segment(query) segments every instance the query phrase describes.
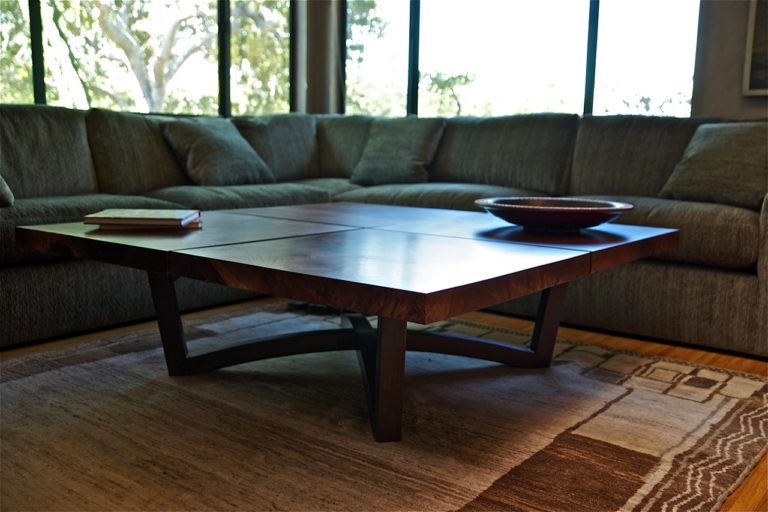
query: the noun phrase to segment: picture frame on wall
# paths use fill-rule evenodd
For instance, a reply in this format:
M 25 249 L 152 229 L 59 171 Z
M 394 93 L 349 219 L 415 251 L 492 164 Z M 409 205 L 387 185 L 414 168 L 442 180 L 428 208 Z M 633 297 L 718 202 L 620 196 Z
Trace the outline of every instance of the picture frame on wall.
M 743 95 L 748 96 L 768 96 L 768 0 L 750 0 L 748 21 L 743 83 Z

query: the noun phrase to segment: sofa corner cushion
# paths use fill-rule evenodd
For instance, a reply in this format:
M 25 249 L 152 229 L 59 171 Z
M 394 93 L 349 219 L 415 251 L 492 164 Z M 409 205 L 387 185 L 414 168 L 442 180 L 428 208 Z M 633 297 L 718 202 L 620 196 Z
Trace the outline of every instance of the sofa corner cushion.
M 427 165 L 432 161 L 445 125 L 445 119 L 429 118 L 378 118 L 373 121 L 367 143 L 350 179 L 351 183 L 365 186 L 398 183 L 419 183 L 428 181 Z
M 86 120 L 89 143 L 93 157 L 98 184 L 99 192 L 111 194 L 139 194 L 159 188 L 189 183 L 188 182 L 162 135 L 159 122 L 146 115 L 95 108 L 89 111 Z
M 580 122 L 575 143 L 568 195 L 630 195 L 656 197 L 682 156 L 688 143 L 699 125 L 715 120 L 701 118 L 684 118 L 632 115 L 612 115 L 608 116 L 585 116 Z
M 565 193 L 572 154 L 579 123 L 579 116 L 575 114 L 545 113 L 489 117 L 455 117 L 448 120 L 434 162 L 429 170 L 431 181 L 480 183 L 491 184 L 535 190 L 545 194 L 560 195 Z
M 765 194 L 768 193 L 768 122 L 745 122 L 738 123 L 704 124 L 699 126 L 687 147 L 683 156 L 659 194 L 663 198 L 693 201 L 718 203 L 760 211 Z
M 334 196 L 334 201 L 382 204 L 477 211 L 480 209 L 473 202 L 481 198 L 504 196 L 534 196 L 539 194 L 530 190 L 486 184 L 443 182 L 429 182 L 410 184 L 388 184 L 361 188 L 340 193 Z
M 233 118 L 232 121 L 247 142 L 265 162 L 278 182 L 317 177 L 317 169 L 318 165 L 316 135 L 316 119 L 313 115 L 295 113 Z
M 14 196 L 10 188 L 0 174 L 0 207 L 6 207 L 13 206 L 14 200 Z
M 270 183 L 276 180 L 265 162 L 240 134 L 236 127 L 228 119 L 210 118 L 201 118 L 196 120 L 180 120 L 161 123 L 164 135 L 180 160 L 184 162 L 187 174 L 195 184 L 207 186 L 219 186 L 264 183 Z
M 320 177 L 350 178 L 365 148 L 373 120 L 373 116 L 358 115 L 320 114 L 316 116 L 317 128 L 317 140 Z
M 96 181 L 87 136 L 85 112 L 61 107 L 34 105 L 1 105 L 0 111 L 0 173 L 16 199 L 32 197 L 75 195 L 97 192 Z

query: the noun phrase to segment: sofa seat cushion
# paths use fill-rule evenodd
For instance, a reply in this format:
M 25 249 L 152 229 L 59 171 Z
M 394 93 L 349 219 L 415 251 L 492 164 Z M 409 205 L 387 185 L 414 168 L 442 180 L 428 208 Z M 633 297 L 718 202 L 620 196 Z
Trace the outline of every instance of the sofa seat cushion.
M 186 208 L 210 210 L 278 206 L 292 204 L 300 204 L 330 202 L 331 197 L 328 191 L 299 183 L 286 182 L 281 183 L 222 186 L 196 186 L 192 185 L 166 188 L 148 193 L 150 197 L 174 202 L 182 205 Z
M 316 119 L 313 115 L 295 113 L 233 118 L 232 121 L 241 134 L 250 145 L 264 160 L 278 182 L 318 177 L 317 141 L 316 134 Z
M 15 229 L 18 226 L 80 221 L 84 215 L 110 208 L 182 208 L 180 204 L 162 200 L 139 196 L 99 194 L 76 196 L 61 196 L 17 199 L 12 207 L 0 209 L 0 263 L 10 263 L 21 261 L 55 259 L 55 257 L 17 248 L 16 244 Z
M 352 184 L 348 178 L 314 178 L 312 179 L 297 180 L 292 182 L 294 183 L 305 184 L 316 188 L 320 188 L 329 192 L 332 197 L 342 193 L 360 189 L 364 187 L 358 185 Z
M 492 184 L 533 190 L 552 195 L 564 194 L 573 147 L 580 118 L 574 114 L 532 114 L 489 118 L 471 117 L 457 117 L 448 119 L 443 137 L 432 165 L 429 170 L 431 181 Z
M 634 196 L 605 196 L 597 195 L 590 198 L 627 202 L 634 205 L 634 209 L 625 213 L 614 222 L 624 224 L 642 225 L 675 228 L 680 230 L 678 247 L 674 250 L 659 256 L 660 259 L 732 269 L 747 270 L 755 268 L 758 257 L 759 245 L 759 213 L 743 208 L 723 205 Z
M 341 201 L 412 206 L 466 210 L 479 210 L 474 204 L 475 199 L 491 197 L 516 196 L 541 196 L 542 194 L 529 190 L 501 186 L 466 183 L 447 183 L 434 182 L 419 184 L 390 184 L 363 188 L 339 194 L 334 197 L 334 201 Z
M 186 184 L 190 183 L 177 161 L 162 134 L 159 117 L 100 109 L 91 109 L 86 118 L 88 138 L 97 177 L 99 192 L 111 194 L 140 194 L 155 189 Z
M 1 105 L 0 110 L 0 173 L 16 199 L 38 197 L 75 195 L 93 193 L 98 191 L 86 128 L 85 112 L 66 108 L 36 105 Z

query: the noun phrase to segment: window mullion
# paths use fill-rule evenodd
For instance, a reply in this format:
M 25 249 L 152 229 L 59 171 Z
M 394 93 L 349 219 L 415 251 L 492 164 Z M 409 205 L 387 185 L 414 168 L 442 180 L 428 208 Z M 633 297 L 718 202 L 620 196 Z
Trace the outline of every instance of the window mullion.
M 583 111 L 584 116 L 593 114 L 594 91 L 595 85 L 597 43 L 600 0 L 590 0 L 590 6 L 588 24 L 588 35 L 585 84 L 584 106 Z
M 33 91 L 35 104 L 46 104 L 46 96 L 45 73 L 43 50 L 42 23 L 40 0 L 29 0 L 30 34 L 31 41 L 32 67 Z
M 218 41 L 218 48 L 219 64 L 218 68 L 219 80 L 219 115 L 223 117 L 231 117 L 231 111 L 230 80 L 231 60 L 231 9 L 229 0 L 218 0 L 217 5 Z
M 420 20 L 420 0 L 410 0 L 409 40 L 409 58 L 406 111 L 408 115 L 418 115 L 418 110 L 419 65 L 419 42 Z

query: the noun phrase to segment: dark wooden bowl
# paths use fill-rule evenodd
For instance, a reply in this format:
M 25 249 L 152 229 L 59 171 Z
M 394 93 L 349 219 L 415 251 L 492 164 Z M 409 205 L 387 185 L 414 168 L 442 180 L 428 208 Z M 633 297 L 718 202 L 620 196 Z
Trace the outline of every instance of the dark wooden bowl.
M 545 231 L 577 231 L 584 228 L 593 227 L 613 220 L 624 212 L 632 209 L 634 205 L 618 202 L 576 198 L 516 197 L 499 197 L 475 200 L 475 205 L 508 222 L 519 225 L 528 230 Z

